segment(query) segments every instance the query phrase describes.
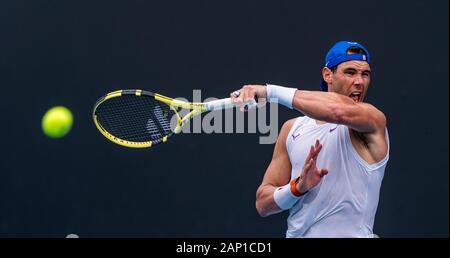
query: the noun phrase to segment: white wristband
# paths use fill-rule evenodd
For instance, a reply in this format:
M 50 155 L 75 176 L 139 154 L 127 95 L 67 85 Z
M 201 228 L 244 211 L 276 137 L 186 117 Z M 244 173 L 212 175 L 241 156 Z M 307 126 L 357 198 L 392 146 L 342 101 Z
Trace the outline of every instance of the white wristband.
M 290 183 L 286 185 L 281 187 L 276 188 L 274 192 L 274 200 L 278 207 L 284 210 L 290 209 L 301 197 L 298 197 L 293 194 L 290 188 L 291 188 Z
M 267 101 L 272 102 L 277 102 L 291 109 L 293 109 L 292 104 L 295 93 L 297 89 L 295 88 L 291 88 L 274 85 L 270 84 L 266 84 L 267 96 Z

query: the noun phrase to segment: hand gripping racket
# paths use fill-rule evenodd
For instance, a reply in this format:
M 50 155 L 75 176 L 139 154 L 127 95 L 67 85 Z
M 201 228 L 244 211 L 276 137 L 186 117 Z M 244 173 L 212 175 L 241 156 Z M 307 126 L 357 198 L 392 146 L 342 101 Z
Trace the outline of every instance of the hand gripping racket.
M 109 93 L 100 98 L 96 103 L 93 110 L 93 119 L 97 128 L 106 138 L 115 143 L 126 147 L 135 148 L 147 148 L 157 144 L 166 142 L 168 138 L 174 134 L 180 133 L 182 126 L 186 124 L 191 118 L 205 112 L 226 109 L 236 107 L 230 98 L 220 99 L 204 103 L 191 103 L 170 98 L 159 94 L 137 89 L 129 89 L 127 90 L 120 90 Z M 257 106 L 256 100 L 246 104 L 246 110 Z M 191 111 L 183 117 L 178 113 L 183 109 L 187 109 Z M 175 126 L 171 126 L 171 122 L 174 116 L 176 120 Z

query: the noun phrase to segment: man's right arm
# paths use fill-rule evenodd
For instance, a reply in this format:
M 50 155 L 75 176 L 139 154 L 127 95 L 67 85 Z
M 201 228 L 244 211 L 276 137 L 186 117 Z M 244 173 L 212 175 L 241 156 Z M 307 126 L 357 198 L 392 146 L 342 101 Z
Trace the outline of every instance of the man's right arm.
M 274 202 L 274 191 L 279 187 L 285 185 L 290 181 L 291 173 L 291 165 L 286 147 L 286 140 L 289 132 L 296 119 L 292 119 L 285 122 L 280 131 L 280 133 L 275 146 L 272 159 L 265 173 L 263 180 L 256 193 L 256 208 L 260 216 L 264 217 L 281 212 L 283 210 Z

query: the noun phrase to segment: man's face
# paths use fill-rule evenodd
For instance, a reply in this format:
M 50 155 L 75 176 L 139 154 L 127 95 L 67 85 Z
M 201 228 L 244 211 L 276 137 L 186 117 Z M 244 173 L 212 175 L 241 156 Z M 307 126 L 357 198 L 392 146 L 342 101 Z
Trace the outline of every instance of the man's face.
M 330 76 L 329 91 L 334 92 L 347 96 L 351 98 L 356 102 L 361 102 L 363 101 L 369 86 L 371 77 L 371 73 L 370 66 L 367 62 L 363 61 L 352 60 L 352 61 L 343 62 L 337 66 L 337 70 L 333 73 L 332 71 Z

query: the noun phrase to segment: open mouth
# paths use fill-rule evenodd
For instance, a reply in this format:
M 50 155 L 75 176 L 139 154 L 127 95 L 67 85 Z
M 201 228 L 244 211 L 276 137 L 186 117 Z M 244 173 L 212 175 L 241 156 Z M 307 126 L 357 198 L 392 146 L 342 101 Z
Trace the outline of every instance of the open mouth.
M 348 96 L 354 100 L 354 101 L 358 103 L 359 102 L 360 102 L 361 97 L 361 93 L 359 92 L 355 92 L 353 93 Z

